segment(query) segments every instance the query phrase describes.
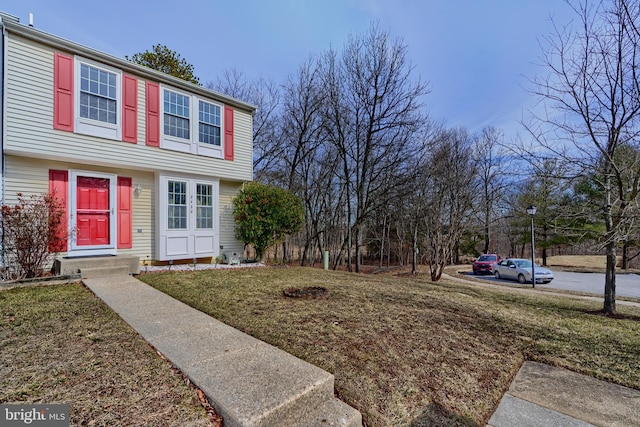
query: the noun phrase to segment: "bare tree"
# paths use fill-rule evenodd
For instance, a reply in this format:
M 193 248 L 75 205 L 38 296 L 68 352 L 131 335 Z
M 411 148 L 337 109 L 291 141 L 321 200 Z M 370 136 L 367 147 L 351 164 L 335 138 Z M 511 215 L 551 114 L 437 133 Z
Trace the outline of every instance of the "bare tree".
M 427 263 L 429 264 L 431 279 L 435 281 L 439 280 L 444 270 L 454 257 L 454 252 L 464 231 L 468 228 L 467 220 L 471 215 L 477 180 L 475 160 L 473 156 L 472 141 L 465 129 L 446 130 L 437 138 L 430 142 L 429 146 L 431 155 L 421 177 L 420 190 L 423 200 L 422 209 L 422 229 L 424 234 Z
M 498 214 L 496 212 L 499 202 L 503 198 L 503 190 L 508 183 L 506 172 L 509 163 L 505 157 L 499 154 L 503 145 L 503 132 L 491 126 L 484 128 L 474 140 L 474 152 L 477 158 L 478 185 L 479 189 L 478 211 L 483 230 L 483 254 L 495 250 L 495 245 L 492 245 L 492 227 Z
M 326 199 L 319 196 L 328 188 L 331 176 L 318 169 L 327 167 L 325 154 L 327 146 L 320 137 L 322 128 L 323 92 L 321 88 L 321 80 L 319 64 L 312 57 L 300 66 L 296 75 L 289 77 L 283 86 L 282 107 L 280 122 L 282 126 L 281 139 L 284 145 L 283 154 L 279 160 L 280 168 L 283 175 L 281 185 L 299 195 L 305 204 L 307 223 L 300 243 L 304 248 L 302 264 L 309 253 L 310 246 L 321 232 L 318 227 L 322 221 L 319 216 L 327 214 L 322 209 Z M 286 240 L 283 244 L 283 258 L 287 259 Z
M 257 107 L 253 117 L 253 151 L 254 157 L 253 161 L 254 173 L 257 179 L 267 182 L 271 181 L 269 171 L 273 170 L 275 161 L 281 158 L 283 147 L 278 134 L 280 127 L 278 114 L 280 105 L 280 94 L 278 86 L 271 80 L 260 77 L 254 81 L 249 80 L 241 71 L 232 68 L 225 70 L 223 75 L 216 80 L 208 83 L 206 87 L 252 104 Z
M 336 62 L 335 55 L 328 54 L 325 61 L 329 73 L 327 77 L 329 131 L 341 158 L 343 179 L 346 186 L 347 216 L 349 232 L 347 237 L 349 252 L 352 245 L 352 229 L 355 241 L 355 270 L 359 272 L 367 220 L 380 204 L 385 204 L 390 187 L 403 178 L 401 165 L 405 158 L 412 155 L 412 135 L 418 130 L 422 120 L 420 97 L 427 93 L 425 84 L 411 78 L 413 67 L 407 62 L 406 47 L 400 40 L 393 40 L 373 24 L 370 30 L 366 35 L 352 37 L 346 45 L 340 63 Z
M 626 165 L 618 160 L 617 152 L 624 146 L 638 147 L 640 125 L 640 34 L 636 28 L 640 18 L 640 3 L 636 0 L 617 0 L 592 2 L 582 0 L 568 2 L 576 14 L 575 30 L 570 27 L 556 28 L 555 32 L 543 39 L 544 45 L 543 64 L 548 72 L 547 77 L 533 78 L 534 91 L 551 109 L 545 114 L 535 114 L 538 125 L 527 126 L 538 142 L 563 159 L 567 170 L 571 169 L 576 176 L 588 176 L 597 180 L 602 192 L 601 212 L 606 231 L 601 237 L 606 256 L 606 268 L 603 313 L 615 314 L 615 279 L 617 247 L 627 229 L 628 211 L 634 204 L 640 191 L 640 167 L 628 172 Z M 625 185 L 624 175 L 633 175 L 632 186 Z

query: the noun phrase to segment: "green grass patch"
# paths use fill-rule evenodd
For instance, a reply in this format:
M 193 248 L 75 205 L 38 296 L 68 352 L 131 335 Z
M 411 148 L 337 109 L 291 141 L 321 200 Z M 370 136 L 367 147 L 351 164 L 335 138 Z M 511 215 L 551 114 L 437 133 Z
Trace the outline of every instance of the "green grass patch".
M 0 292 L 0 403 L 66 403 L 70 405 L 72 425 L 121 426 L 137 425 L 154 426 L 207 426 L 211 424 L 195 393 L 171 367 L 132 329 L 81 284 L 17 288 Z
M 142 274 L 139 278 L 162 291 L 230 325 L 335 374 L 337 396 L 361 411 L 367 426 L 484 426 L 524 360 L 533 360 L 567 368 L 640 390 L 640 310 L 618 307 L 627 318 L 613 319 L 594 314 L 602 305 L 546 294 L 532 296 L 453 283 L 432 283 L 425 279 L 379 275 L 361 275 L 307 268 L 257 268 L 253 269 Z M 330 291 L 327 299 L 298 300 L 283 297 L 283 288 L 321 285 Z

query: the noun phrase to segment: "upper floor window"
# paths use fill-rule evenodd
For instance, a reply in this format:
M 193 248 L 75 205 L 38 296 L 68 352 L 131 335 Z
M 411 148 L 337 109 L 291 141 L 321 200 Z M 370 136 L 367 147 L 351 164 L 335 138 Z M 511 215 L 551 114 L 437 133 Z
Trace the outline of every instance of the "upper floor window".
M 223 120 L 222 114 L 223 110 L 222 106 L 188 93 L 164 86 L 161 90 L 162 98 L 162 136 L 161 147 L 190 153 L 222 158 L 223 154 L 222 150 L 223 140 L 222 126 Z
M 82 58 L 76 56 L 75 63 L 75 106 L 75 132 L 106 138 L 120 140 L 122 133 L 122 71 Z
M 219 146 L 221 145 L 220 107 L 203 101 L 199 101 L 199 142 Z
M 82 63 L 80 65 L 80 117 L 113 124 L 116 124 L 117 106 L 118 99 L 117 94 L 116 74 Z
M 164 134 L 183 139 L 190 139 L 190 97 L 164 89 Z

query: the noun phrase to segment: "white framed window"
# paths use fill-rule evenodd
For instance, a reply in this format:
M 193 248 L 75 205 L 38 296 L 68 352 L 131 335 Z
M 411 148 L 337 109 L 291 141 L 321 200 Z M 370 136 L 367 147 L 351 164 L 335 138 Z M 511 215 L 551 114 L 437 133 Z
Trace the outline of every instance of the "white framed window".
M 208 144 L 216 146 L 221 146 L 221 106 L 213 104 L 200 100 L 199 103 L 199 143 Z
M 163 85 L 161 86 L 162 106 L 161 124 L 162 134 L 161 147 L 184 152 L 219 158 L 223 158 L 223 136 L 222 127 L 224 110 L 221 105 L 207 99 Z
M 167 229 L 181 229 L 186 230 L 188 226 L 187 219 L 187 182 L 183 181 L 169 180 L 168 183 L 167 194 L 168 198 L 167 203 Z
M 157 220 L 159 233 L 158 244 L 158 255 L 160 260 L 181 259 L 215 256 L 219 255 L 219 181 L 203 178 L 178 176 L 159 174 L 157 180 L 159 192 L 157 209 L 158 215 Z
M 204 183 L 196 183 L 196 228 L 200 230 L 207 229 L 213 229 L 213 211 L 214 207 L 213 200 L 213 185 Z
M 184 95 L 164 89 L 164 103 L 163 107 L 164 115 L 164 134 L 172 137 L 190 140 L 190 98 Z
M 81 57 L 75 57 L 75 68 L 74 77 L 75 93 L 75 132 L 105 138 L 120 140 L 122 130 L 121 115 L 122 107 L 122 71 Z

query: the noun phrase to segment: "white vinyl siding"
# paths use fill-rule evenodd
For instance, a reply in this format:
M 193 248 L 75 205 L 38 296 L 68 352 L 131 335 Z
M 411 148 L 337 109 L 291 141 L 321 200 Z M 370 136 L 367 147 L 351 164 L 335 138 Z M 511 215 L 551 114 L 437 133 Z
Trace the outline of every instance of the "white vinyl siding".
M 10 34 L 7 38 L 8 52 L 6 59 L 6 130 L 5 153 L 38 158 L 116 168 L 129 168 L 133 158 L 137 169 L 148 172 L 163 171 L 170 173 L 181 173 L 192 170 L 203 175 L 211 175 L 224 180 L 240 182 L 252 180 L 252 114 L 239 108 L 234 111 L 234 161 L 145 146 L 145 80 L 138 78 L 138 143 L 135 144 L 61 131 L 53 129 L 53 49 Z
M 232 201 L 242 187 L 242 185 L 237 183 L 220 181 L 220 223 L 219 227 L 220 231 L 220 245 L 224 248 L 220 251 L 230 257 L 234 252 L 239 255 L 243 254 L 244 244 L 235 238 L 235 223 L 233 215 L 233 205 Z

